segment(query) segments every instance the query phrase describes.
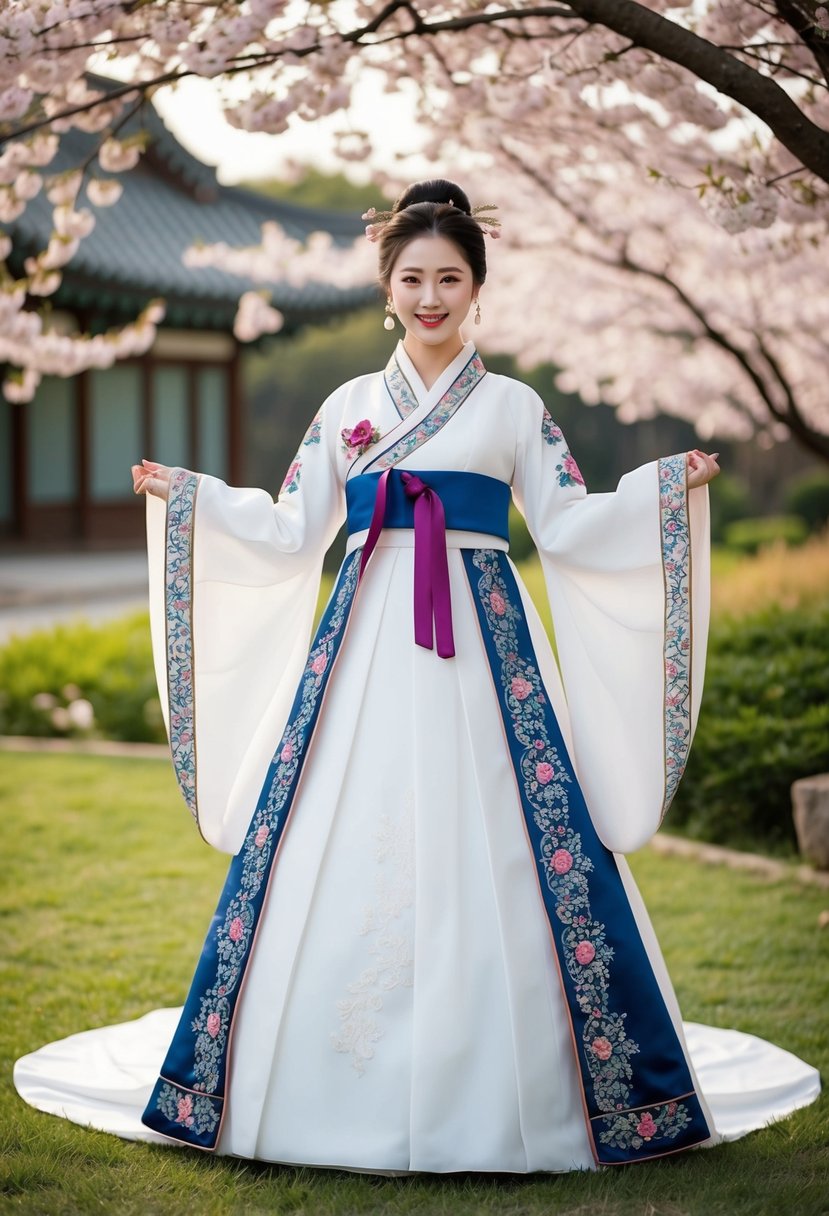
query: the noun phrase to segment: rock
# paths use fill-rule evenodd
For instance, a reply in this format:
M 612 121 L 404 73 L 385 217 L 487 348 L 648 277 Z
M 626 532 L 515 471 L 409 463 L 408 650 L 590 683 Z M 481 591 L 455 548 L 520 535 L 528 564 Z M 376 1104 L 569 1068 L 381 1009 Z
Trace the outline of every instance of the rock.
M 791 788 L 794 821 L 799 849 L 802 855 L 820 869 L 829 869 L 829 772 L 801 779 L 794 782 Z

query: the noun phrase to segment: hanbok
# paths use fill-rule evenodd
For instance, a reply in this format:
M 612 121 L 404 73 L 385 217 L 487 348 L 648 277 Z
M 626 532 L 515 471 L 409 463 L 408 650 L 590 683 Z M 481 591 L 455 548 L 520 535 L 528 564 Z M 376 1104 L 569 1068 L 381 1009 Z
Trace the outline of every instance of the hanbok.
M 816 1070 L 770 1044 L 737 1032 L 684 1024 L 651 926 L 623 855 L 647 843 L 665 816 L 686 763 L 702 690 L 708 607 L 707 489 L 687 490 L 684 452 L 625 475 L 614 493 L 589 495 L 560 430 L 529 386 L 488 372 L 470 342 L 427 390 L 400 342 L 384 372 L 359 377 L 332 393 L 308 428 L 277 499 L 177 468 L 167 503 L 148 497 L 152 630 L 157 671 L 179 785 L 203 838 L 234 857 L 184 1008 L 74 1036 L 18 1061 L 16 1086 L 34 1106 L 129 1137 L 170 1142 L 261 1160 L 382 1172 L 561 1171 L 641 1161 L 741 1135 L 814 1100 L 820 1087 Z M 539 552 L 553 616 L 558 661 L 508 551 L 507 512 L 511 496 L 525 517 Z M 347 518 L 347 553 L 309 648 L 323 556 Z

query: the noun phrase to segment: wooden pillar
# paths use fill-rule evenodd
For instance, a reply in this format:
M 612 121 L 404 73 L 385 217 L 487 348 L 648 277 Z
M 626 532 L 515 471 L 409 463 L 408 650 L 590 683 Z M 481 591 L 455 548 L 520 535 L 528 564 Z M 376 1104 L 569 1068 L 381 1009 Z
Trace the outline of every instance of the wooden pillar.
M 77 438 L 78 472 L 78 491 L 77 496 L 78 508 L 79 538 L 84 542 L 88 542 L 92 533 L 92 500 L 90 480 L 91 474 L 91 382 L 89 370 L 84 370 L 77 375 Z
M 244 485 L 247 481 L 247 473 L 244 457 L 244 432 L 245 428 L 243 387 L 242 386 L 242 363 L 239 343 L 235 341 L 233 354 L 229 363 L 227 372 L 228 378 L 227 409 L 228 479 L 229 484 Z
M 13 518 L 12 522 L 13 534 L 23 540 L 29 539 L 29 499 L 27 445 L 27 423 L 26 406 L 18 404 L 11 407 L 11 434 L 13 493 Z

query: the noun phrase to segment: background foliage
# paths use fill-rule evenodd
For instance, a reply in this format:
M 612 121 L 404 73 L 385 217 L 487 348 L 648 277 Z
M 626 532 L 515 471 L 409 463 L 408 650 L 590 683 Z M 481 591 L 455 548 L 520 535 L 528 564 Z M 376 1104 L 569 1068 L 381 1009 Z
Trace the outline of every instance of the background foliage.
M 671 810 L 667 826 L 713 841 L 756 849 L 791 851 L 795 847 L 788 788 L 794 779 L 829 769 L 829 535 L 823 533 L 797 548 L 776 545 L 749 557 L 725 550 L 715 551 L 713 613 L 703 708 L 688 769 Z M 11 640 L 0 652 L 0 733 L 43 736 L 98 735 L 113 739 L 164 742 L 165 736 L 155 687 L 146 614 L 96 627 L 81 622 Z M 522 522 L 516 512 L 513 553 L 548 630 L 552 630 L 541 570 Z M 95 717 L 90 726 L 73 711 L 87 701 Z M 320 605 L 331 587 L 328 576 L 321 587 Z

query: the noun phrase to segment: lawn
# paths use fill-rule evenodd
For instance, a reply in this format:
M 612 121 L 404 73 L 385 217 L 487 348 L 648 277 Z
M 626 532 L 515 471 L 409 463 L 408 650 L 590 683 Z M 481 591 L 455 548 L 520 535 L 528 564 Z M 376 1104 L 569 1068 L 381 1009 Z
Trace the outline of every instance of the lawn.
M 3 1006 L 0 1022 L 3 1098 L 0 1120 L 1 1210 L 49 1215 L 93 1212 L 147 1214 L 292 1213 L 302 1216 L 425 1213 L 582 1216 L 728 1216 L 773 1213 L 813 1216 L 829 1211 L 829 1099 L 825 1098 L 777 1126 L 714 1150 L 596 1174 L 520 1178 L 465 1176 L 388 1179 L 319 1170 L 269 1167 L 178 1150 L 127 1143 L 33 1111 L 17 1098 L 10 1081 L 14 1057 L 78 1029 L 137 1016 L 151 1008 L 181 1002 L 227 863 L 199 841 L 164 761 L 2 753 L 0 757 L 1 843 L 6 879 L 1 903 Z M 829 1073 L 826 1013 L 829 1008 L 829 930 L 818 929 L 818 915 L 829 903 L 828 894 L 784 880 L 774 883 L 721 868 L 707 868 L 645 850 L 632 861 L 661 938 L 686 1018 L 734 1026 L 771 1038 Z

